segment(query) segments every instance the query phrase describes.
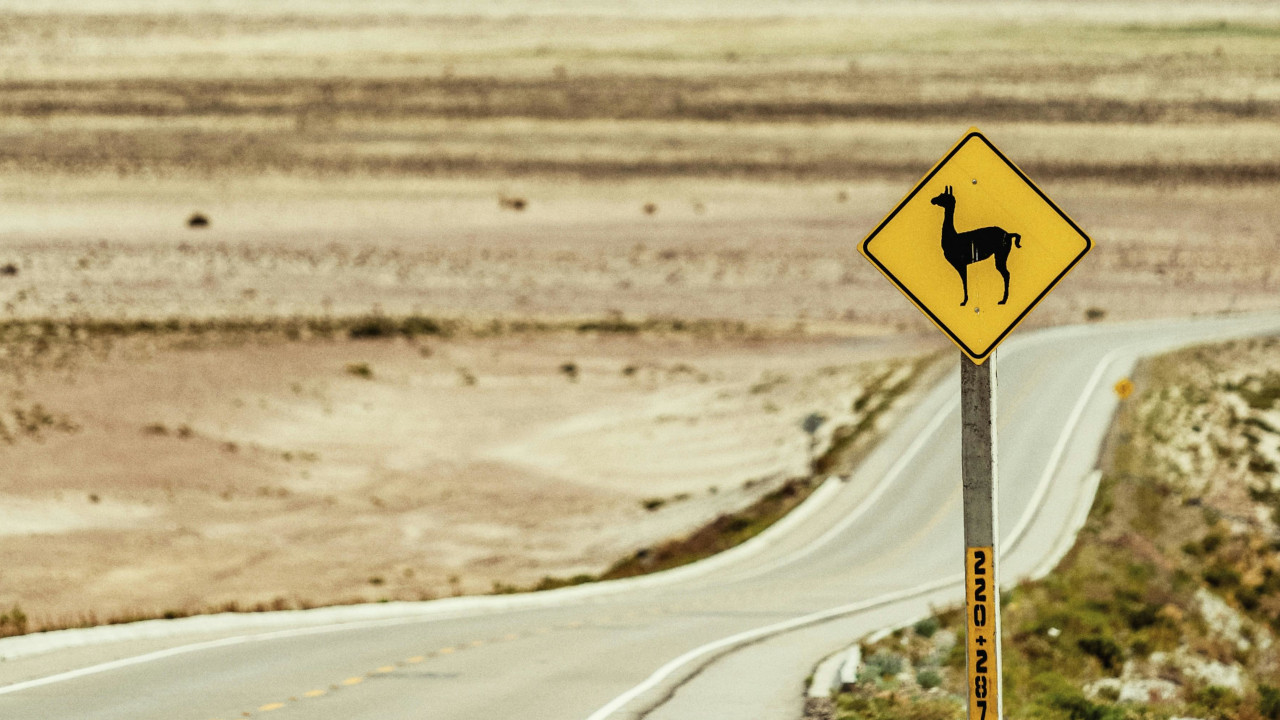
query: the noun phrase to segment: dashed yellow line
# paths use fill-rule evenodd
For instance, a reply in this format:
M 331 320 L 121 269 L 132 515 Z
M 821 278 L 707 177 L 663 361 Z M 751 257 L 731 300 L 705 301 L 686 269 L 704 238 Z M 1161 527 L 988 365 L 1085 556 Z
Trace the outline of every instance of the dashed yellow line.
M 331 685 L 330 690 L 337 690 L 342 686 L 348 687 L 361 684 L 369 677 L 378 674 L 386 674 L 394 672 L 398 665 L 423 663 L 428 655 L 414 655 L 394 665 L 382 666 L 365 676 L 353 676 L 341 681 L 340 685 Z M 486 645 L 486 640 L 478 639 L 471 641 L 464 646 L 449 646 L 440 648 L 430 654 L 440 656 L 452 654 L 468 648 L 476 648 Z M 256 712 L 271 712 L 285 707 L 286 703 L 274 702 L 260 706 Z M 317 698 L 325 695 L 330 691 L 325 689 L 313 689 L 302 694 L 301 698 Z M 522 635 L 515 633 L 509 633 L 490 642 L 509 641 L 520 639 Z M 534 630 L 527 634 L 545 635 L 552 632 L 554 628 L 544 626 Z M 581 621 L 568 622 L 564 627 L 575 628 L 582 627 L 588 623 Z M 247 711 L 240 714 L 245 718 L 252 717 L 252 713 Z M 290 701 L 299 701 L 298 697 L 291 697 Z

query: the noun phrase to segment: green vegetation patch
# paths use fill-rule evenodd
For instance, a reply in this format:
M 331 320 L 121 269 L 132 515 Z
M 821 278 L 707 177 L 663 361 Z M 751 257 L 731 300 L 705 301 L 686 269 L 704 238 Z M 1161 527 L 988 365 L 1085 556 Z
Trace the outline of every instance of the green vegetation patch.
M 1280 366 L 1280 339 L 1269 338 L 1190 349 L 1144 362 L 1134 377 L 1137 393 L 1124 401 L 1109 436 L 1102 479 L 1091 513 L 1073 548 L 1050 576 L 1003 593 L 1003 689 L 1007 717 L 1052 720 L 1158 720 L 1175 717 L 1232 720 L 1280 717 L 1280 652 L 1274 639 L 1280 629 L 1280 543 L 1275 514 L 1280 505 L 1271 484 L 1280 482 L 1273 467 L 1259 472 L 1260 461 L 1275 461 L 1280 435 L 1275 430 L 1273 389 Z M 963 718 L 966 676 L 962 614 L 953 609 L 863 647 L 866 666 L 855 688 L 836 697 L 837 718 L 912 717 Z M 900 655 L 902 672 L 882 673 L 885 652 Z

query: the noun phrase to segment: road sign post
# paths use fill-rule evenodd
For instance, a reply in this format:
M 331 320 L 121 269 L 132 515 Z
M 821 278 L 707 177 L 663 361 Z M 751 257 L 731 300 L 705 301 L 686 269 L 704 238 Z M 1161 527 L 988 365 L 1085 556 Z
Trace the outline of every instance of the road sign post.
M 961 389 L 963 518 L 964 522 L 967 668 L 969 693 L 968 720 L 998 720 L 1002 718 L 1000 630 L 1000 608 L 997 548 L 998 509 L 996 446 L 996 379 L 995 356 L 993 352 L 981 366 L 961 354 Z
M 961 349 L 962 462 L 969 720 L 1002 720 L 995 406 L 996 400 L 995 349 L 1092 247 L 1092 240 L 976 128 L 971 128 L 862 242 L 858 250 L 922 312 Z

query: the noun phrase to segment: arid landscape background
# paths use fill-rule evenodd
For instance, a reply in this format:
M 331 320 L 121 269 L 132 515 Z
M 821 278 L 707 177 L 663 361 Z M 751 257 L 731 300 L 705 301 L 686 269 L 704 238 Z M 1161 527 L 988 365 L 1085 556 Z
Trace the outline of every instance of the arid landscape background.
M 198 13 L 179 3 L 111 1 L 36 13 L 20 2 L 0 2 L 0 238 L 0 568 L 0 634 L 25 629 L 138 616 L 484 592 L 604 571 L 617 560 L 743 507 L 811 469 L 806 416 L 823 413 L 817 452 L 838 427 L 860 427 L 870 397 L 895 401 L 869 424 L 886 423 L 911 394 L 883 395 L 915 357 L 948 351 L 935 330 L 856 253 L 856 244 L 970 125 L 977 125 L 1095 239 L 1095 249 L 1024 327 L 1275 308 L 1280 224 L 1280 11 L 1266 3 L 979 4 L 733 3 L 558 4 L 480 3 L 211 3 Z

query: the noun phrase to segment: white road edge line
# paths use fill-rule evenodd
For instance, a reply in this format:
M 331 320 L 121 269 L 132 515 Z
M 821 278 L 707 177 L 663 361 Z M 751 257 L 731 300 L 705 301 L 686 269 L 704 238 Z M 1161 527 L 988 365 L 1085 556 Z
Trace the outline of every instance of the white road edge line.
M 962 580 L 961 573 L 947 578 L 868 600 L 813 613 L 770 625 L 742 632 L 704 645 L 689 651 L 665 664 L 644 681 L 619 696 L 589 716 L 586 720 L 604 720 L 636 698 L 658 686 L 661 682 L 685 665 L 701 657 L 719 650 L 812 624 L 863 611 L 882 605 L 908 599 L 944 589 L 951 585 L 959 586 Z
M 930 444 L 931 437 L 939 430 L 942 423 L 959 405 L 959 395 L 952 397 L 928 423 L 908 448 L 885 474 L 874 490 L 854 508 L 851 513 L 810 544 L 791 554 L 736 578 L 734 580 L 745 580 L 765 574 L 799 561 L 813 554 L 836 538 L 870 510 L 875 504 L 888 490 L 919 452 Z
M 1083 489 L 1069 525 L 1065 528 L 1052 552 L 1025 578 L 1029 580 L 1037 580 L 1048 575 L 1074 545 L 1077 535 L 1086 523 L 1101 480 L 1102 470 L 1095 469 L 1086 476 L 1083 483 Z
M 1104 355 L 1096 366 L 1072 411 L 1049 457 L 1033 495 L 1018 523 L 1012 531 L 1001 540 L 1000 551 L 1002 555 L 1012 552 L 1026 532 L 1039 509 L 1060 466 L 1068 444 L 1102 378 L 1116 358 L 1124 348 L 1116 348 Z
M 764 566 L 734 578 L 736 580 L 744 580 L 759 576 L 801 560 L 816 552 L 837 537 L 869 510 L 897 479 L 916 455 L 930 443 L 929 438 L 937 433 L 946 417 L 958 408 L 960 400 L 958 389 L 946 403 L 925 426 L 917 437 L 885 474 L 873 492 L 861 501 L 847 517 L 804 548 Z M 1017 342 L 1006 349 L 1004 357 L 1021 352 L 1034 345 L 1058 339 L 1060 335 L 1068 335 L 1086 331 L 1089 326 L 1070 326 L 1063 328 L 1054 328 Z M 954 374 L 948 374 L 936 387 L 952 380 Z M 1025 516 L 1018 525 L 1025 525 Z M 1045 492 L 1039 489 L 1038 494 L 1042 496 Z M 1065 442 L 1060 441 L 1059 445 L 1065 446 Z

